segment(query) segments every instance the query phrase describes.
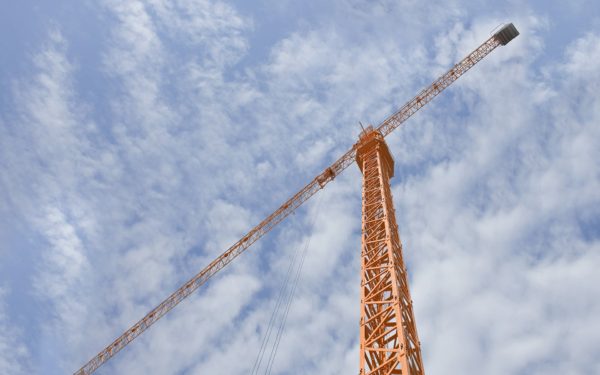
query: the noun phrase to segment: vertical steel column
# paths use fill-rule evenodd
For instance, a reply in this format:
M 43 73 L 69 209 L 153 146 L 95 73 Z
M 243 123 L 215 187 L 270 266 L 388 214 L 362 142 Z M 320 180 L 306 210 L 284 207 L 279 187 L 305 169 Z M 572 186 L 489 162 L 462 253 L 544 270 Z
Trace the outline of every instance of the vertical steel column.
M 420 375 L 424 374 L 420 348 L 408 285 L 408 279 L 402 255 L 402 249 L 395 217 L 389 180 L 393 176 L 394 162 L 382 135 L 377 131 L 369 128 L 362 134 L 358 144 L 356 160 L 363 175 L 362 204 L 361 300 L 360 341 L 360 375 L 388 375 L 392 374 L 411 375 Z

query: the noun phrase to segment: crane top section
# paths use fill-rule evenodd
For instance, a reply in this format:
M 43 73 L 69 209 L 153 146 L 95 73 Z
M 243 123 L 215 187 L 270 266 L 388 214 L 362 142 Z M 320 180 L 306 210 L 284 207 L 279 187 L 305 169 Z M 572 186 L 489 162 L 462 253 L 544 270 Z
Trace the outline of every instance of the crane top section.
M 362 173 L 364 174 L 363 168 L 364 166 L 363 162 L 364 156 L 375 148 L 379 150 L 383 163 L 382 167 L 386 168 L 386 175 L 391 179 L 394 175 L 394 160 L 382 134 L 371 126 L 369 126 L 361 133 L 358 141 L 355 145 L 356 153 L 356 161 Z
M 507 44 L 513 39 L 519 35 L 519 33 L 515 26 L 514 27 L 513 23 L 508 23 L 510 24 L 507 24 L 495 34 L 494 33 L 494 38 L 496 38 L 500 43 L 503 46 Z

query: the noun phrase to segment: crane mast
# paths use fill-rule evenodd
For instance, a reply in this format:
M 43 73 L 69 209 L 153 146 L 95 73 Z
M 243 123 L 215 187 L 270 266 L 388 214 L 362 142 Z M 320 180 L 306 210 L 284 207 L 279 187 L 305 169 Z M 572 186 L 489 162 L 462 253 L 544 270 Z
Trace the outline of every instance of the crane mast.
M 274 212 L 262 221 L 211 263 L 188 281 L 80 368 L 74 375 L 84 375 L 91 374 L 191 294 L 268 232 L 331 181 L 356 160 L 366 160 L 357 155 L 358 150 L 364 151 L 365 139 L 374 137 L 385 146 L 383 139 L 467 71 L 500 45 L 505 45 L 519 34 L 513 23 L 506 25 L 443 75 L 380 124 L 375 130 L 369 128 L 369 137 L 364 133 L 356 144 L 330 166 L 317 176 L 307 185 L 284 203 Z M 384 364 L 378 367 L 376 356 L 365 360 L 364 352 L 361 345 L 361 374 L 398 374 L 409 375 L 422 374 L 422 362 L 415 327 L 413 339 L 407 337 L 402 345 L 412 345 L 409 350 L 399 349 L 392 345 L 391 355 L 382 359 Z M 378 169 L 378 176 L 382 177 L 380 201 L 385 196 L 390 206 L 384 210 L 388 218 L 394 214 L 389 191 L 389 179 L 394 173 L 382 172 L 388 167 Z M 413 363 L 418 358 L 418 365 L 395 369 L 388 363 L 392 357 L 400 359 L 400 352 L 407 354 Z M 386 236 L 394 237 L 393 230 L 397 234 L 397 228 L 394 221 L 382 224 L 389 226 Z M 369 167 L 358 162 L 364 177 L 363 192 L 363 205 L 367 204 L 364 198 L 366 179 L 364 172 Z M 390 259 L 398 257 L 397 246 L 390 243 L 389 252 Z M 367 251 L 364 246 L 365 230 L 365 210 L 363 206 L 363 254 Z M 363 328 L 363 316 L 361 315 L 361 343 L 367 333 Z M 374 157 L 382 161 L 386 156 L 381 152 Z M 395 332 L 402 335 L 405 329 L 399 326 Z M 382 348 L 374 347 L 373 353 L 383 352 Z M 371 361 L 365 368 L 376 370 L 365 372 L 364 363 Z M 370 276 L 363 272 L 363 284 Z M 399 271 L 405 272 L 403 262 L 399 265 Z M 398 338 L 391 340 L 399 344 Z M 421 371 L 409 370 L 417 367 Z M 412 315 L 412 306 L 409 313 Z
M 362 211 L 360 313 L 360 375 L 399 374 L 424 375 L 424 371 L 413 308 L 409 290 L 407 273 L 402 254 L 402 247 L 395 218 L 390 182 L 394 174 L 394 160 L 382 135 L 379 131 L 369 128 L 361 134 L 356 160 L 363 175 L 362 202 Z

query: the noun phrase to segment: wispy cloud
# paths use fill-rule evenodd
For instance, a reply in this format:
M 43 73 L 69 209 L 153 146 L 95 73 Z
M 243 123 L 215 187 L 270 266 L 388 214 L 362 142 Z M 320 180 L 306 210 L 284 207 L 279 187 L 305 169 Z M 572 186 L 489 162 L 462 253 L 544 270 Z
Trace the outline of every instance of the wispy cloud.
M 77 192 L 81 182 L 90 177 L 94 163 L 87 136 L 95 131 L 93 125 L 85 116 L 85 108 L 78 103 L 73 92 L 72 72 L 75 68 L 67 57 L 68 45 L 60 31 L 53 28 L 43 49 L 34 56 L 32 77 L 15 82 L 16 112 L 12 132 L 5 133 L 3 155 L 7 167 L 3 172 L 2 181 L 7 188 L 6 193 L 13 206 L 20 210 L 15 216 L 25 222 L 41 240 L 35 242 L 39 247 L 38 252 L 32 252 L 27 267 L 30 272 L 35 272 L 32 278 L 33 293 L 44 307 L 45 312 L 35 317 L 25 314 L 33 326 L 40 327 L 39 338 L 29 338 L 28 344 L 33 346 L 36 341 L 47 347 L 34 347 L 29 351 L 42 360 L 33 364 L 35 371 L 45 368 L 51 374 L 68 361 L 71 350 L 61 350 L 59 346 L 50 344 L 59 340 L 69 347 L 77 347 L 85 338 L 85 318 L 93 316 L 86 301 L 86 278 L 90 270 L 85 247 L 81 238 L 82 232 L 93 233 L 95 220 L 89 215 L 89 207 Z
M 446 161 L 426 170 L 424 175 L 411 177 L 395 188 L 406 247 L 424 252 L 413 256 L 414 297 L 421 326 L 421 341 L 431 343 L 425 346 L 429 371 L 440 372 L 460 365 L 466 372 L 505 373 L 542 373 L 558 368 L 584 374 L 595 369 L 595 344 L 569 349 L 563 343 L 580 336 L 581 327 L 591 323 L 598 307 L 594 301 L 596 277 L 588 271 L 589 264 L 597 264 L 598 238 L 583 240 L 584 225 L 577 216 L 598 217 L 599 189 L 597 152 L 590 147 L 599 134 L 589 110 L 597 105 L 596 98 L 577 106 L 569 99 L 578 95 L 573 86 L 593 87 L 598 81 L 592 74 L 583 82 L 574 70 L 561 74 L 575 63 L 574 56 L 583 55 L 585 62 L 592 58 L 597 47 L 590 36 L 574 42 L 567 50 L 564 63 L 552 63 L 542 69 L 552 71 L 555 79 L 549 84 L 534 66 L 535 51 L 540 49 L 535 29 L 521 21 L 524 38 L 514 46 L 513 52 L 488 62 L 462 82 L 457 104 L 466 103 L 471 113 L 469 118 L 450 119 L 449 127 L 457 132 L 453 137 Z M 559 360 L 553 356 L 559 347 L 565 353 Z M 477 101 L 472 101 L 471 89 L 477 92 Z M 600 338 L 587 336 L 587 341 L 596 342 Z M 548 89 L 561 95 L 546 95 Z M 531 97 L 542 98 L 532 105 Z
M 502 5 L 494 15 L 480 15 L 479 5 L 455 1 L 445 4 L 337 1 L 315 11 L 320 3 L 306 2 L 306 13 L 289 15 L 287 8 L 275 3 L 274 13 L 298 21 L 272 27 L 278 34 L 265 41 L 254 33 L 270 26 L 271 16 L 219 1 L 103 1 L 99 12 L 108 31 L 94 47 L 100 51 L 94 95 L 79 77 L 80 54 L 68 41 L 75 37 L 57 23 L 32 57 L 30 75 L 13 78 L 13 108 L 2 109 L 0 180 L 6 205 L 35 243 L 33 302 L 43 305 L 44 313 L 28 312 L 26 320 L 43 328 L 20 345 L 0 339 L 0 345 L 17 345 L 36 368 L 52 374 L 73 371 L 242 235 L 352 144 L 360 128 L 356 121 L 376 123 L 481 41 L 509 15 L 521 30 L 521 36 L 486 59 L 388 140 L 397 162 L 393 189 L 428 373 L 445 373 L 458 366 L 466 373 L 540 373 L 555 369 L 594 374 L 599 337 L 592 331 L 600 305 L 594 300 L 598 243 L 598 104 L 595 93 L 599 77 L 594 66 L 600 47 L 598 32 L 588 31 L 565 47 L 560 61 L 543 60 L 552 13 L 540 16 L 529 7 Z M 100 373 L 249 373 L 291 255 L 312 239 L 302 277 L 274 367 L 275 373 L 353 373 L 358 363 L 360 172 L 352 167 L 304 207 L 105 366 Z M 12 316 L 0 314 L 0 332 L 11 334 Z M 4 362 L 14 367 L 21 357 L 9 356 Z M 108 106 L 99 106 L 93 99 L 107 97 Z

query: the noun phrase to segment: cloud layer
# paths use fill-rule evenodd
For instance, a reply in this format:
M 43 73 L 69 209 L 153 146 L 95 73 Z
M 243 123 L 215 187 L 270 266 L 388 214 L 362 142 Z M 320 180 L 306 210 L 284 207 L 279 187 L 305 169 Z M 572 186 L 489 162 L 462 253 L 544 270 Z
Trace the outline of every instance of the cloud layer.
M 1 246 L 0 251 L 0 373 L 71 373 L 215 257 L 346 150 L 359 134 L 358 121 L 377 123 L 485 39 L 495 26 L 509 18 L 522 32 L 516 40 L 494 52 L 387 140 L 397 162 L 392 184 L 397 215 L 411 277 L 411 289 L 427 372 L 444 374 L 450 371 L 493 374 L 597 373 L 600 337 L 592 328 L 599 323 L 598 287 L 600 202 L 600 102 L 596 94 L 600 78 L 595 62 L 600 58 L 600 29 L 579 29 L 555 11 L 506 3 L 491 11 L 473 2 L 436 3 L 336 1 L 326 4 L 307 2 L 303 8 L 265 0 L 249 10 L 247 5 L 206 0 L 152 0 L 79 5 L 75 11 L 102 24 L 106 32 L 91 40 L 99 58 L 89 67 L 64 15 L 57 15 L 43 39 L 31 42 L 30 58 L 2 91 L 0 124 Z M 136 374 L 246 374 L 251 370 L 292 254 L 311 243 L 272 373 L 358 373 L 360 203 L 360 172 L 352 168 L 102 368 L 99 373 Z M 571 39 L 558 42 L 549 30 L 561 21 Z M 560 50 L 558 57 L 548 53 L 549 45 Z

